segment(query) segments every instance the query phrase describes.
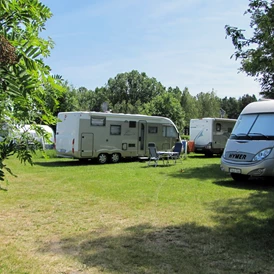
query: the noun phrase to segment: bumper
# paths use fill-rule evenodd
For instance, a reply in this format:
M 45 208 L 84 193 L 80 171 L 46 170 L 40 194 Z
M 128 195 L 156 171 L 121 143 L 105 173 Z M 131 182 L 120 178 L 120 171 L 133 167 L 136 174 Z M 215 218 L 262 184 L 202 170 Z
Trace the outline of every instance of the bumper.
M 254 163 L 248 162 L 236 162 L 228 161 L 223 158 L 221 158 L 221 163 L 220 168 L 223 172 L 230 173 L 237 173 L 245 175 L 254 176 L 274 176 L 274 159 L 272 158 L 263 160 L 263 161 L 258 162 Z

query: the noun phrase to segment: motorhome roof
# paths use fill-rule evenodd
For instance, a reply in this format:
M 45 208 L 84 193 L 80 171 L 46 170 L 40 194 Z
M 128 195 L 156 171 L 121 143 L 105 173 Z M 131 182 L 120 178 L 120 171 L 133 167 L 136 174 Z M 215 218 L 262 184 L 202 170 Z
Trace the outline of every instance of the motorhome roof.
M 74 112 L 60 112 L 59 114 L 65 115 L 68 114 L 79 114 L 100 116 L 118 117 L 127 117 L 144 118 L 150 118 L 154 119 L 159 118 L 163 119 L 170 120 L 169 118 L 160 116 L 152 116 L 140 114 L 132 114 L 118 113 L 104 112 L 86 111 L 76 111 Z
M 203 117 L 205 118 L 190 119 L 193 120 L 211 120 L 214 121 L 212 120 L 217 121 L 236 121 L 236 119 L 224 118 L 217 118 L 207 117 Z
M 158 116 L 152 116 L 140 114 L 133 114 L 115 113 L 105 112 L 85 111 L 77 111 L 73 112 L 62 112 L 58 113 L 58 116 L 63 115 L 77 115 L 81 116 L 86 119 L 90 117 L 88 116 L 108 117 L 109 120 L 113 120 L 117 119 L 120 120 L 124 119 L 125 121 L 129 120 L 136 121 L 144 120 L 151 123 L 158 122 L 162 123 L 164 125 L 170 125 L 172 124 L 177 130 L 177 128 L 173 121 L 170 119 L 166 117 Z
M 119 113 L 105 112 L 89 111 L 73 111 L 71 112 L 60 112 L 60 114 L 82 114 L 80 113 L 85 114 L 93 114 L 97 115 L 112 116 L 117 115 L 122 116 L 126 115 L 127 116 L 135 116 L 152 117 L 163 117 L 161 116 L 153 116 L 141 114 L 131 114 Z
M 274 111 L 274 100 L 269 100 L 265 101 L 261 101 L 253 102 L 249 104 L 242 110 L 241 114 L 258 113 L 273 113 Z

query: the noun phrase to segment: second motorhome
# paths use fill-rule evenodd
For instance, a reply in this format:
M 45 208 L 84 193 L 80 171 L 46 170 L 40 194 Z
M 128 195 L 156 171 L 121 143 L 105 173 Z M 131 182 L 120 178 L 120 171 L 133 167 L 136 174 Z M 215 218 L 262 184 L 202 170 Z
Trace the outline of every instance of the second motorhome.
M 214 154 L 222 154 L 227 141 L 229 137 L 236 122 L 236 119 L 216 118 L 204 118 L 200 119 L 190 119 L 190 135 L 189 139 L 194 143 L 194 152 L 204 154 L 207 156 L 211 156 Z
M 42 136 L 34 129 L 29 125 L 24 125 L 24 126 L 19 128 L 19 134 L 25 132 L 26 132 L 35 140 L 40 143 L 43 149 L 53 149 L 54 147 L 55 135 L 53 129 L 47 125 L 35 125 L 39 128 L 40 127 L 44 132 L 47 136 Z
M 62 112 L 58 114 L 58 121 L 56 129 L 56 150 L 59 157 L 68 157 L 85 160 L 96 158 L 99 163 L 114 162 L 119 162 L 121 158 L 131 158 L 148 156 L 148 146 L 152 145 L 156 146 L 157 150 L 171 150 L 176 141 L 181 141 L 178 130 L 175 125 L 170 119 L 163 117 L 134 114 L 120 114 L 100 112 Z
M 20 126 L 18 125 L 11 129 L 7 123 L 3 123 L 5 124 L 0 125 L 0 141 L 4 140 L 4 138 L 8 137 L 14 140 L 19 139 L 20 139 L 23 133 L 27 134 L 29 138 L 28 138 L 30 143 L 33 143 L 33 140 L 40 143 L 42 148 L 45 150 L 46 149 L 53 149 L 54 147 L 55 135 L 53 129 L 47 125 L 36 125 L 37 129 L 41 128 L 41 129 L 44 133 L 44 137 L 40 134 L 38 134 L 42 132 L 38 132 L 34 129 L 34 125 L 32 126 L 27 124 L 27 125 Z

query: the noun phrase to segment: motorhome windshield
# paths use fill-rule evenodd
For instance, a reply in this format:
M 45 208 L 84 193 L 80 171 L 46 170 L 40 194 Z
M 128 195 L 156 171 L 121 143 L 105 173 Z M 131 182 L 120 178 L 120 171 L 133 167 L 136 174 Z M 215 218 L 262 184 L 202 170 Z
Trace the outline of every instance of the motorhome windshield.
M 249 139 L 264 140 L 270 139 L 273 140 L 274 138 L 274 127 L 272 126 L 274 121 L 274 113 L 262 113 L 260 114 L 250 114 L 240 115 L 231 134 L 230 138 L 233 139 L 246 139 L 251 140 Z

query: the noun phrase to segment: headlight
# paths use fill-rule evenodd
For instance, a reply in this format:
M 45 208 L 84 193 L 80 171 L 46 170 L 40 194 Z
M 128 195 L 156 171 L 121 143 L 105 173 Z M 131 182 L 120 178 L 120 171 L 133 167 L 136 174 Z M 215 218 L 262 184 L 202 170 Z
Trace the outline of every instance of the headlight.
M 212 142 L 208 143 L 205 147 L 207 149 L 211 149 L 212 147 Z
M 258 161 L 260 161 L 264 159 L 270 154 L 271 150 L 270 148 L 263 150 L 256 154 L 252 160 L 253 162 Z

